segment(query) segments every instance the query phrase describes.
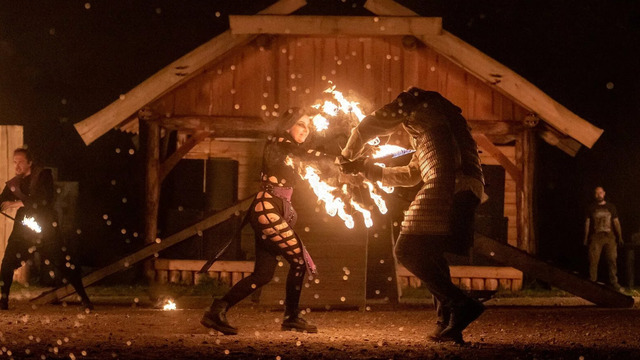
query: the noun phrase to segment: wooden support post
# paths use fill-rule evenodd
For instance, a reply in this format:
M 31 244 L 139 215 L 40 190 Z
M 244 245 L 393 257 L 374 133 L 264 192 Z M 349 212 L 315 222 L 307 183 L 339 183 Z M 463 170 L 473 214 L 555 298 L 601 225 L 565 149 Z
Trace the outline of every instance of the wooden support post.
M 531 254 L 535 254 L 537 250 L 535 239 L 534 218 L 534 187 L 535 183 L 534 178 L 536 150 L 535 136 L 534 129 L 530 128 L 526 128 L 516 142 L 516 162 L 518 167 L 522 172 L 522 181 L 516 183 L 517 222 L 518 236 L 517 243 L 519 248 Z
M 145 154 L 145 182 L 144 239 L 145 244 L 151 244 L 155 242 L 157 234 L 160 188 L 160 127 L 158 123 L 152 119 L 156 116 L 148 109 L 140 111 L 139 117 L 144 120 L 141 124 L 142 129 L 146 131 Z M 149 261 L 145 263 L 144 269 L 145 276 L 149 282 L 153 282 L 155 273 L 153 269 L 152 263 Z

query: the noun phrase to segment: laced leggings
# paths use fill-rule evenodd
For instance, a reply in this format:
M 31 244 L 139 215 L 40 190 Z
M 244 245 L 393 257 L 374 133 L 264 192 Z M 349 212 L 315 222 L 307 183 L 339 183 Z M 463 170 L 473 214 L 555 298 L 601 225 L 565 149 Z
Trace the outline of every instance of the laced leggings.
M 285 306 L 287 314 L 297 314 L 300 295 L 306 269 L 301 244 L 291 225 L 284 218 L 284 207 L 290 205 L 281 199 L 273 196 L 267 192 L 259 192 L 253 203 L 249 220 L 255 232 L 256 255 L 254 272 L 236 284 L 222 299 L 232 306 L 248 296 L 257 289 L 266 284 L 272 279 L 278 262 L 277 256 L 280 256 L 288 262 L 290 266 L 286 283 L 286 293 Z

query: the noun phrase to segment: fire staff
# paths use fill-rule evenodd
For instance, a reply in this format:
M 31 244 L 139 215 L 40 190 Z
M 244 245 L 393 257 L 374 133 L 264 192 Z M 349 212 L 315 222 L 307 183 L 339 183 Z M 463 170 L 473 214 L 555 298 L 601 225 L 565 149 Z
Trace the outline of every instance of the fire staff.
M 237 334 L 238 329 L 229 324 L 225 314 L 230 308 L 270 281 L 274 274 L 278 262 L 277 255 L 286 260 L 290 266 L 286 282 L 285 315 L 280 329 L 316 333 L 317 327 L 309 323 L 299 315 L 299 300 L 306 270 L 315 271 L 315 267 L 294 229 L 297 215 L 291 204 L 291 199 L 296 181 L 299 177 L 294 164 L 301 160 L 309 160 L 322 156 L 319 152 L 308 150 L 302 146 L 309 134 L 311 126 L 310 117 L 299 109 L 294 108 L 288 110 L 282 117 L 278 125 L 276 134 L 268 139 L 263 154 L 263 165 L 261 179 L 261 188 L 249 209 L 249 221 L 255 233 L 255 268 L 252 274 L 238 282 L 222 299 L 216 299 L 202 317 L 201 322 L 205 327 L 215 329 L 227 335 Z
M 0 196 L 0 207 L 3 212 L 9 209 L 17 209 L 14 225 L 8 241 L 1 267 L 0 291 L 0 310 L 8 310 L 8 304 L 10 288 L 12 284 L 14 271 L 32 258 L 33 254 L 37 251 L 45 262 L 49 261 L 62 273 L 63 281 L 71 282 L 80 298 L 84 308 L 93 309 L 93 306 L 82 284 L 80 269 L 73 260 L 62 243 L 60 233 L 57 226 L 57 215 L 53 207 L 54 193 L 53 178 L 50 170 L 33 165 L 32 157 L 29 151 L 23 148 L 19 148 L 14 151 L 13 158 L 16 176 L 7 182 L 5 187 Z M 25 218 L 35 220 L 41 229 L 39 233 L 22 223 Z
M 438 316 L 436 329 L 431 338 L 437 341 L 463 342 L 462 331 L 484 311 L 484 306 L 468 296 L 451 282 L 448 264 L 443 252 L 466 254 L 473 241 L 473 216 L 483 193 L 484 181 L 476 144 L 460 109 L 438 93 L 417 88 L 412 88 L 401 94 L 393 101 L 368 116 L 354 129 L 342 154 L 342 170 L 347 173 L 362 173 L 371 180 L 378 181 L 387 186 L 413 186 L 424 183 L 406 212 L 395 248 L 396 257 L 404 266 L 423 281 L 428 289 L 433 294 Z M 360 156 L 366 143 L 377 136 L 391 134 L 400 123 L 410 135 L 415 152 L 409 164 L 405 166 L 383 168 Z

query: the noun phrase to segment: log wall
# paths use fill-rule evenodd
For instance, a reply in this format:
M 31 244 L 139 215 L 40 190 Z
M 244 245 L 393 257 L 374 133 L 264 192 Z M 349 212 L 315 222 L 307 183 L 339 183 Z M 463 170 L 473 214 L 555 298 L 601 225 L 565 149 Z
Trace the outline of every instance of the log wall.
M 13 161 L 13 151 L 17 148 L 23 146 L 23 127 L 11 125 L 7 126 L 3 125 L 0 128 L 0 185 L 4 188 L 4 183 L 15 176 Z M 0 216 L 0 263 L 4 254 L 8 239 L 12 230 L 14 222 L 4 216 Z M 24 266 L 14 273 L 14 279 L 22 284 L 28 281 L 28 268 Z M 16 210 L 14 209 L 5 212 L 10 216 L 15 217 Z

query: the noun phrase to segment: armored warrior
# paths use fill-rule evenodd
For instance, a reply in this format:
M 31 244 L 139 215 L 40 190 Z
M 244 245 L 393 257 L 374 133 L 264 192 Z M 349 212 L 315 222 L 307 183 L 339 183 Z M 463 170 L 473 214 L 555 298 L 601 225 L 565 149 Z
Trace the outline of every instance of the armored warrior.
M 466 254 L 473 242 L 473 216 L 483 194 L 484 180 L 476 144 L 460 109 L 438 93 L 417 88 L 412 88 L 401 94 L 393 101 L 366 117 L 353 131 L 342 153 L 342 171 L 348 173 L 361 173 L 370 180 L 379 181 L 386 186 L 414 186 L 424 182 L 405 214 L 395 251 L 397 258 L 405 267 L 422 280 L 433 295 L 438 315 L 437 327 L 431 338 L 437 341 L 452 341 L 463 344 L 462 331 L 484 311 L 484 306 L 468 296 L 451 282 L 448 264 L 443 252 Z M 374 165 L 372 161 L 361 155 L 366 143 L 378 136 L 390 135 L 400 123 L 410 135 L 413 147 L 416 151 L 408 165 L 384 168 Z
M 239 282 L 223 297 L 214 301 L 201 320 L 203 326 L 220 331 L 226 335 L 237 334 L 238 329 L 230 325 L 226 317 L 226 311 L 272 279 L 278 262 L 277 256 L 284 258 L 290 266 L 286 282 L 285 316 L 280 329 L 317 333 L 317 327 L 309 323 L 299 315 L 299 301 L 304 277 L 307 270 L 315 273 L 315 267 L 300 239 L 293 229 L 298 217 L 291 203 L 294 187 L 299 176 L 292 164 L 300 160 L 307 160 L 321 156 L 319 152 L 303 148 L 302 144 L 307 140 L 311 126 L 309 116 L 296 107 L 288 110 L 281 118 L 274 136 L 269 137 L 264 149 L 261 188 L 249 209 L 248 219 L 255 233 L 255 268 L 253 273 Z

